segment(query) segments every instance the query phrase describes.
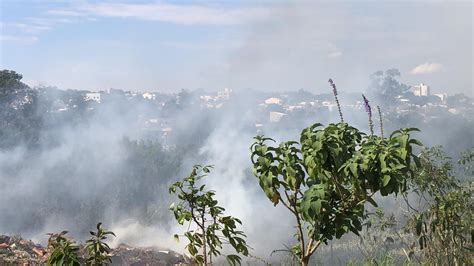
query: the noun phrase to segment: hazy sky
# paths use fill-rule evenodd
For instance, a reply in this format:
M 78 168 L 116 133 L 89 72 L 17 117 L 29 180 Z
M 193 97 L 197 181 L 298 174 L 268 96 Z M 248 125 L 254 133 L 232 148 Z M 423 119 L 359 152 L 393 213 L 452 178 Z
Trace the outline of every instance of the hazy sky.
M 15 70 L 23 74 L 29 85 L 55 85 L 61 88 L 100 90 L 110 87 L 144 91 L 149 90 L 175 91 L 184 88 L 203 88 L 214 90 L 226 87 L 234 89 L 256 88 L 267 90 L 292 90 L 302 88 L 314 91 L 326 89 L 328 77 L 333 78 L 342 90 L 363 90 L 367 87 L 369 75 L 377 70 L 397 68 L 401 71 L 403 81 L 411 85 L 421 82 L 427 83 L 436 92 L 463 92 L 473 96 L 473 63 L 472 44 L 473 28 L 473 1 L 303 1 L 79 1 L 1 0 L 0 67 Z

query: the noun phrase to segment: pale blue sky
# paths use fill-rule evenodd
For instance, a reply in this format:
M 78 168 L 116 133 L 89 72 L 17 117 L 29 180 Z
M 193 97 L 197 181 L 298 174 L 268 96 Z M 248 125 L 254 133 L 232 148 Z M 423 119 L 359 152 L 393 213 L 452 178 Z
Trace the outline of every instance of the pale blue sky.
M 215 90 L 227 87 L 234 89 L 256 88 L 267 90 L 290 90 L 304 88 L 315 91 L 326 89 L 328 77 L 332 77 L 342 90 L 365 90 L 370 73 L 380 69 L 399 68 L 404 81 L 410 84 L 425 82 L 436 92 L 463 92 L 473 95 L 472 68 L 473 3 L 469 1 L 270 1 L 79 1 L 1 0 L 0 67 L 15 70 L 23 74 L 29 85 L 55 85 L 61 88 L 100 90 L 112 87 L 144 91 L 151 90 L 174 91 L 184 88 L 203 88 Z

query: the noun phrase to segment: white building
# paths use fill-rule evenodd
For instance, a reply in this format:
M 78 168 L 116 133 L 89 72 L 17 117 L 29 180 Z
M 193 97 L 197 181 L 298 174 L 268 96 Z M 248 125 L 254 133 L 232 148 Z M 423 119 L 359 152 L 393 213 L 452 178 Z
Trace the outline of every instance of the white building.
M 151 100 L 155 100 L 156 98 L 156 94 L 147 92 L 146 92 L 142 94 L 142 97 L 145 99 Z
M 429 96 L 430 94 L 430 87 L 427 85 L 423 83 L 420 84 L 412 87 L 411 86 L 411 90 L 415 96 Z
M 329 111 L 331 111 L 332 112 L 335 107 L 336 109 L 337 105 L 335 102 L 327 101 L 323 101 L 322 104 L 322 106 L 327 107 Z
M 264 101 L 266 105 L 273 104 L 280 105 L 282 104 L 282 100 L 278 98 L 272 97 L 273 98 L 269 98 Z
M 173 129 L 171 127 L 168 127 L 164 128 L 160 131 L 162 131 L 162 136 L 165 137 L 166 137 L 172 134 Z
M 226 88 L 222 91 L 218 91 L 217 94 L 217 98 L 227 100 L 231 99 L 230 98 L 230 96 L 232 92 L 232 90 L 228 88 Z
M 92 92 L 90 93 L 86 93 L 84 99 L 85 97 L 85 101 L 89 101 L 90 100 L 95 101 L 99 103 L 100 103 L 101 99 L 101 94 L 98 92 Z
M 202 95 L 201 94 L 200 99 L 206 102 L 208 102 L 212 100 L 213 101 L 215 101 L 214 97 L 213 97 L 209 95 Z
M 440 94 L 432 94 L 435 96 L 439 97 L 442 102 L 445 103 L 447 98 L 447 94 L 446 93 L 442 93 Z
M 270 118 L 269 116 L 270 122 L 277 123 L 275 122 L 280 122 L 280 121 L 283 117 L 287 116 L 287 114 L 279 112 L 270 112 Z

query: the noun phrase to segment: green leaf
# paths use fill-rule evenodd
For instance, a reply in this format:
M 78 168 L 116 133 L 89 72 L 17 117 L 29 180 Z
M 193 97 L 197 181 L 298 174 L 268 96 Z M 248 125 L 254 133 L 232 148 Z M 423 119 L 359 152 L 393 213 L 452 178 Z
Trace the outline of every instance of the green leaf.
M 358 177 L 358 173 L 357 169 L 358 167 L 357 163 L 352 163 L 351 165 L 350 163 L 350 167 L 351 173 L 352 173 L 354 177 Z
M 322 201 L 319 199 L 317 200 L 312 202 L 311 205 L 311 209 L 318 215 L 320 214 L 322 205 Z
M 409 143 L 412 144 L 420 146 L 424 146 L 423 145 L 419 140 L 415 139 L 411 139 L 410 138 Z
M 391 176 L 389 175 L 384 175 L 383 178 L 382 183 L 383 187 L 386 187 L 389 183 L 391 179 Z

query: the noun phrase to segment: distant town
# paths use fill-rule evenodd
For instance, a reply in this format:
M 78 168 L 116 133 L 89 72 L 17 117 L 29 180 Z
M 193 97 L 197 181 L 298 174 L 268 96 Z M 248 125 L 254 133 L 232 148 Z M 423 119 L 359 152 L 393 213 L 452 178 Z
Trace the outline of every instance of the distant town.
M 85 104 L 88 111 L 92 111 L 99 106 L 112 100 L 131 104 L 135 103 L 148 104 L 154 111 L 145 113 L 139 119 L 139 126 L 144 130 L 152 131 L 164 138 L 173 133 L 175 121 L 173 119 L 173 109 L 179 108 L 196 107 L 200 110 L 218 111 L 234 100 L 236 93 L 231 89 L 225 88 L 216 92 L 207 92 L 203 90 L 197 90 L 191 91 L 183 90 L 179 93 L 143 92 L 136 92 L 113 89 L 95 92 L 89 91 L 65 91 L 59 92 L 62 96 L 55 99 L 49 111 L 53 113 L 61 113 L 77 108 L 81 104 Z M 331 114 L 335 112 L 337 107 L 333 96 L 330 92 L 322 94 L 313 94 L 305 90 L 283 93 L 273 93 L 255 92 L 246 101 L 253 104 L 250 107 L 256 115 L 254 121 L 255 132 L 259 132 L 266 125 L 275 125 L 293 119 L 297 116 L 304 116 L 308 114 Z M 416 114 L 421 116 L 424 122 L 428 122 L 442 115 L 451 115 L 461 117 L 470 121 L 474 119 L 474 106 L 473 99 L 462 94 L 450 95 L 446 93 L 432 94 L 429 85 L 422 83 L 421 84 L 409 87 L 407 91 L 392 98 L 382 99 L 384 113 L 401 115 Z M 341 93 L 341 104 L 344 109 L 360 111 L 364 110 L 363 103 L 359 93 Z M 47 94 L 52 90 L 59 91 L 49 88 L 41 88 L 39 93 Z M 373 102 L 379 102 L 376 97 Z

